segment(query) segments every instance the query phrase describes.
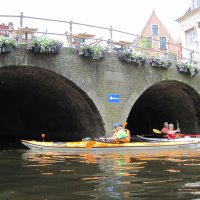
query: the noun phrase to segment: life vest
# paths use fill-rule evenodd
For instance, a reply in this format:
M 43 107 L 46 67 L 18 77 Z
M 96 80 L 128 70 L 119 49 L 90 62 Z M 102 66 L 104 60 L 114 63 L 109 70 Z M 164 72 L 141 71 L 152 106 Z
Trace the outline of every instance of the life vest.
M 125 129 L 127 133 L 127 136 L 129 137 L 125 138 L 125 142 L 127 143 L 130 142 L 131 138 L 130 131 L 127 129 Z
M 176 133 L 172 133 L 170 134 L 168 133 L 167 135 L 168 139 L 175 139 L 176 137 Z
M 120 131 L 116 133 L 116 136 L 119 140 L 119 142 L 123 142 L 127 143 L 130 142 L 130 131 L 127 129 L 121 129 Z

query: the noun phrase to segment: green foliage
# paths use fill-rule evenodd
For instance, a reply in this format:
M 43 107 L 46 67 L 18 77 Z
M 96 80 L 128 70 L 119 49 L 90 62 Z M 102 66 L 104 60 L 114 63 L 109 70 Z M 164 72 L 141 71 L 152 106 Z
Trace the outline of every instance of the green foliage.
M 105 56 L 103 55 L 107 53 L 107 52 L 106 48 L 100 45 L 101 44 L 97 44 L 95 45 L 85 45 L 79 46 L 77 50 L 78 50 L 79 54 L 82 55 L 86 56 L 87 53 L 87 56 L 91 56 L 93 60 L 94 59 L 99 59 Z
M 93 59 L 100 59 L 103 55 L 104 51 L 105 53 L 105 48 L 98 44 L 96 45 L 91 45 L 90 47 L 91 55 Z
M 32 39 L 28 42 L 27 46 L 27 50 L 28 49 L 34 50 L 35 47 L 39 48 L 39 52 L 44 53 L 59 53 L 61 48 L 63 45 L 63 43 L 58 40 L 53 39 L 44 37 L 36 37 Z
M 0 47 L 7 46 L 11 46 L 15 47 L 17 44 L 16 40 L 15 39 L 3 36 L 0 36 Z
M 151 66 L 158 67 L 167 68 L 171 66 L 172 62 L 168 57 L 168 56 L 163 55 L 165 56 L 160 56 L 158 57 L 154 56 L 150 58 L 149 57 L 149 62 Z
M 145 55 L 141 52 L 137 51 L 133 51 L 130 49 L 125 49 L 121 51 L 119 51 L 117 52 L 117 56 L 121 61 L 129 63 L 132 63 L 140 66 L 145 64 L 145 63 L 147 59 Z
M 197 74 L 198 74 L 199 69 L 197 64 L 196 64 L 193 62 L 183 61 L 179 61 L 178 63 L 177 61 L 177 66 L 180 72 L 183 72 L 188 73 L 192 76 L 196 75 Z

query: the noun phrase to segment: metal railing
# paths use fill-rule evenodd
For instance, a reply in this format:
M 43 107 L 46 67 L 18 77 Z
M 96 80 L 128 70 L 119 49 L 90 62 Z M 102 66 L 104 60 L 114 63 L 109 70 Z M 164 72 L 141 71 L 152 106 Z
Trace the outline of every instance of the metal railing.
M 139 49 L 141 51 L 151 55 L 156 55 L 171 54 L 177 57 L 175 58 L 179 60 L 185 59 L 191 62 L 195 60 L 198 64 L 200 61 L 200 53 L 183 47 L 180 45 L 171 43 L 167 41 L 166 44 L 166 49 L 159 49 L 149 48 L 142 46 L 141 42 L 145 37 L 135 34 L 115 29 L 111 25 L 109 28 L 98 26 L 91 25 L 70 21 L 59 20 L 53 19 L 34 17 L 26 16 L 22 13 L 19 15 L 0 15 L 1 18 L 13 18 L 19 20 L 19 28 L 15 30 L 15 29 L 12 30 L 13 32 L 18 31 L 18 43 L 20 44 L 22 43 L 23 29 L 25 27 L 25 20 L 32 20 L 27 24 L 31 25 L 33 20 L 57 23 L 62 24 L 65 30 L 58 33 L 54 32 L 44 31 L 35 31 L 34 34 L 52 35 L 54 36 L 65 37 L 65 39 L 60 39 L 65 42 L 63 43 L 67 42 L 67 46 L 73 47 L 73 38 L 77 35 L 75 29 L 77 25 L 79 30 L 81 26 L 88 30 L 95 29 L 106 31 L 107 39 L 104 39 L 104 37 L 96 37 L 86 38 L 98 42 L 102 42 L 109 47 L 112 52 L 115 49 L 114 46 L 118 38 L 123 41 L 128 38 L 130 42 L 130 46 L 135 49 Z M 160 40 L 156 40 L 152 38 L 153 43 L 160 43 Z M 10 31 L 10 29 L 4 30 L 6 29 L 0 29 L 0 31 Z M 176 50 L 171 51 L 172 47 Z M 95 31 L 95 33 L 99 33 L 99 31 Z M 134 41 L 140 41 L 135 43 Z M 183 53 L 181 53 L 184 52 L 184 56 Z

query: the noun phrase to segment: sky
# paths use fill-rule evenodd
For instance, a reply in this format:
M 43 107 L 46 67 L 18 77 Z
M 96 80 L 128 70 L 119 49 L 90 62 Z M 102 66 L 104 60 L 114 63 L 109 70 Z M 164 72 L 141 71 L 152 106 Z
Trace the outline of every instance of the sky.
M 23 11 L 24 16 L 54 19 L 81 23 L 109 28 L 112 26 L 113 29 L 119 30 L 139 35 L 146 24 L 154 9 L 157 15 L 175 40 L 178 40 L 180 33 L 180 29 L 179 24 L 175 20 L 182 16 L 190 6 L 191 0 L 114 0 L 57 0 L 53 1 L 47 0 L 11 0 L 7 1 L 1 0 L 0 15 L 19 15 Z M 34 20 L 24 20 L 23 27 L 39 28 L 39 31 L 44 31 L 58 33 L 64 33 L 65 31 L 69 31 L 69 25 L 64 23 L 58 23 Z M 109 37 L 109 31 L 99 32 L 101 31 L 95 29 L 81 26 L 77 26 L 73 25 L 73 33 L 81 33 L 85 32 L 95 34 L 99 37 Z M 14 27 L 16 30 L 19 26 L 19 19 L 0 17 L 0 24 L 12 21 L 14 22 Z M 126 40 L 133 40 L 130 37 Z M 117 35 L 119 39 L 122 35 Z

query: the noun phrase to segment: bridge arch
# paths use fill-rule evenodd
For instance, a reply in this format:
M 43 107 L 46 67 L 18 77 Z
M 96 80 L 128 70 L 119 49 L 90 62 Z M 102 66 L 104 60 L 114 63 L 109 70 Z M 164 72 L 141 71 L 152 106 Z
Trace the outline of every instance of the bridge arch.
M 130 105 L 132 101 L 132 107 L 129 106 L 129 113 L 128 108 L 124 109 L 127 111 L 126 116 L 127 114 L 128 128 L 131 130 L 132 134 L 153 134 L 152 128 L 161 129 L 164 121 L 168 121 L 166 122 L 172 123 L 177 127 L 177 121 L 182 133 L 199 133 L 200 125 L 200 97 L 198 93 L 192 87 L 185 83 L 175 80 L 165 80 L 156 83 L 149 87 L 141 94 L 136 95 L 132 94 L 128 101 L 127 105 Z M 135 99 L 137 95 L 139 98 Z
M 73 82 L 67 78 L 46 69 L 29 66 L 2 66 L 0 69 L 0 92 L 1 96 L 0 101 L 1 110 L 0 121 L 0 137 L 9 140 L 22 138 L 27 139 L 37 139 L 41 138 L 41 133 L 45 133 L 48 140 L 66 141 L 67 140 L 78 140 L 88 136 L 101 136 L 105 132 L 102 118 L 95 104 L 85 91 L 84 91 Z

